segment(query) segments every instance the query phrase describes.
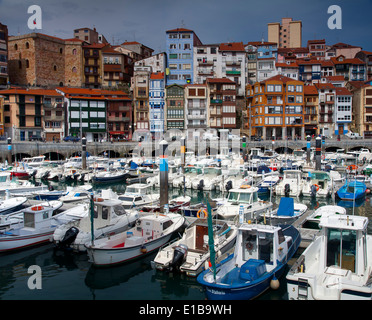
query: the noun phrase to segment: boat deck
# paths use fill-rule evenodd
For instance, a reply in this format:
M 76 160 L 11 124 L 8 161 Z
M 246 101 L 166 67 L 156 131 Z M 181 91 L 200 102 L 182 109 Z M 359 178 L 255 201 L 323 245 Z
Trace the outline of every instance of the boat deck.
M 301 238 L 300 248 L 305 248 L 312 242 L 314 238 L 319 232 L 319 230 L 314 229 L 302 228 L 302 226 L 306 220 L 308 216 L 312 214 L 314 212 L 310 210 L 309 210 L 306 212 L 295 221 L 294 221 L 292 225 L 299 230 L 301 237 Z

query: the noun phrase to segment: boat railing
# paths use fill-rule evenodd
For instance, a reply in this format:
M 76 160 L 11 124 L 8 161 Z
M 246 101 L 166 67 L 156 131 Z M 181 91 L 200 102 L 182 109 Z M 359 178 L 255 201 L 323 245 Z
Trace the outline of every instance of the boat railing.
M 303 255 L 301 255 L 292 266 L 289 271 L 288 274 L 300 273 L 304 273 L 305 271 L 305 256 Z

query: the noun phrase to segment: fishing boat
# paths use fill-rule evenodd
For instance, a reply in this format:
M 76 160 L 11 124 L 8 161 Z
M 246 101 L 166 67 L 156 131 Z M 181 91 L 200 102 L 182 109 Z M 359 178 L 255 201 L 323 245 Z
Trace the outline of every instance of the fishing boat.
M 314 229 L 319 229 L 319 223 L 321 218 L 336 214 L 343 215 L 347 214 L 346 213 L 346 208 L 341 206 L 335 205 L 326 205 L 318 208 L 312 213 L 309 215 L 301 226 L 301 228 Z
M 271 192 L 272 189 L 279 183 L 280 179 L 278 175 L 271 175 L 273 174 L 266 176 L 262 179 L 262 181 L 257 184 L 258 189 L 258 193 L 266 193 Z
M 182 206 L 178 209 L 183 216 L 197 218 L 206 218 L 206 212 L 207 208 L 205 203 L 201 202 L 199 202 L 199 203 Z M 212 216 L 215 216 L 217 210 L 217 206 L 211 209 L 213 210 L 211 212 Z
M 261 213 L 265 212 L 269 212 L 272 208 L 272 202 L 260 200 L 258 196 L 258 188 L 253 186 L 247 185 L 242 185 L 240 188 L 230 189 L 227 198 L 221 201 L 219 201 L 219 205 L 216 212 L 218 218 L 223 219 L 231 220 L 237 218 L 242 211 L 245 217 L 244 221 L 252 220 L 258 218 Z
M 128 185 L 126 189 L 124 194 L 118 196 L 118 199 L 122 201 L 122 205 L 127 209 L 141 207 L 147 205 L 152 205 L 157 204 L 160 198 L 160 193 L 153 193 L 152 186 L 144 183 L 135 183 L 137 184 Z
M 60 197 L 59 200 L 65 203 L 70 203 L 83 201 L 87 201 L 90 197 L 92 193 L 91 190 L 92 190 L 92 186 L 88 184 L 87 184 L 75 187 L 67 187 L 66 191 L 67 191 L 66 195 Z
M 0 200 L 0 215 L 11 213 L 18 210 L 22 208 L 22 207 L 28 199 L 26 198 L 28 197 L 12 197 L 8 198 L 8 196 L 6 199 L 2 200 Z
M 352 200 L 350 201 L 361 199 L 365 197 L 366 191 L 367 189 L 365 183 L 355 180 L 349 181 L 351 180 L 347 180 L 343 186 L 337 190 L 337 196 L 342 200 Z
M 333 189 L 333 185 L 329 173 L 322 171 L 317 171 L 309 171 L 308 174 L 307 179 L 304 181 L 302 189 L 302 195 L 309 197 L 324 198 L 330 195 Z
M 14 228 L 19 228 L 24 225 L 24 212 L 25 208 L 14 212 L 2 215 L 0 215 L 0 230 L 8 230 Z M 47 207 L 51 207 L 54 209 L 54 213 L 62 206 L 62 202 L 58 201 L 50 201 L 46 202 L 43 202 L 37 205 L 44 207 L 49 206 Z
M 53 216 L 55 208 L 49 205 L 48 206 L 34 205 L 24 210 L 23 215 L 23 223 L 18 226 L 15 226 L 8 229 L 0 230 L 0 252 L 8 252 L 36 245 L 50 241 L 54 231 L 57 227 L 59 223 L 55 219 L 58 215 Z
M 93 237 L 95 239 L 109 235 L 114 235 L 124 231 L 132 227 L 138 218 L 138 212 L 133 210 L 125 210 L 121 204 L 120 200 L 113 199 L 95 198 L 93 212 L 94 216 L 93 223 Z M 55 231 L 53 235 L 53 242 L 60 248 L 70 248 L 74 251 L 86 251 L 84 244 L 91 239 L 92 235 L 91 215 L 85 215 L 82 219 L 76 220 L 75 219 L 68 223 L 59 226 Z
M 130 261 L 141 257 L 158 249 L 170 240 L 173 235 L 182 227 L 185 221 L 184 217 L 178 214 L 170 213 L 166 215 L 155 213 L 142 216 L 137 220 L 136 226 L 124 232 L 98 239 L 85 244 L 90 262 L 96 266 L 110 266 Z
M 321 229 L 320 233 L 306 249 L 293 265 L 286 276 L 288 296 L 290 300 L 372 300 L 372 252 L 371 248 L 372 244 L 372 236 L 367 234 L 368 222 L 368 217 L 333 214 L 321 218 L 319 225 Z
M 196 219 L 193 223 L 188 226 L 183 235 L 182 238 L 161 248 L 152 263 L 153 267 L 159 270 L 176 271 L 184 272 L 188 276 L 195 277 L 201 272 L 209 267 L 208 260 L 210 257 L 210 252 L 208 242 L 208 224 L 206 219 Z M 213 219 L 213 232 L 215 251 L 217 254 L 216 258 L 222 255 L 233 247 L 235 243 L 237 234 L 237 228 L 234 224 L 229 224 L 225 221 Z
M 261 213 L 261 217 L 265 219 L 270 221 L 270 224 L 275 225 L 279 224 L 286 225 L 291 224 L 300 217 L 307 211 L 308 207 L 304 204 L 299 203 L 295 203 L 293 198 L 282 197 L 280 200 L 279 207 L 268 214 L 266 213 Z
M 206 190 L 210 191 L 216 189 L 216 187 L 222 180 L 222 172 L 221 168 L 215 167 L 206 167 L 202 169 L 203 174 L 196 177 L 191 182 L 191 188 L 197 190 Z
M 123 181 L 129 176 L 128 171 L 120 170 L 109 170 L 107 171 L 100 171 L 93 175 L 92 178 L 92 182 L 95 183 L 110 183 Z
M 66 195 L 69 192 L 65 190 L 53 190 L 55 189 L 51 186 L 50 186 L 45 190 L 41 190 L 32 192 L 34 199 L 39 200 L 57 200 L 61 197 Z
M 297 250 L 301 240 L 300 232 L 292 226 L 274 226 L 259 224 L 254 224 L 242 223 L 239 228 L 234 253 L 230 255 L 224 260 L 199 274 L 197 281 L 204 287 L 207 298 L 211 300 L 247 300 L 255 298 L 271 287 L 278 288 L 278 279 L 283 273 L 288 262 Z
M 290 196 L 292 197 L 296 197 L 300 196 L 302 192 L 303 186 L 302 174 L 300 170 L 285 170 L 283 174 L 283 179 L 276 185 L 275 190 L 276 195 L 288 197 Z

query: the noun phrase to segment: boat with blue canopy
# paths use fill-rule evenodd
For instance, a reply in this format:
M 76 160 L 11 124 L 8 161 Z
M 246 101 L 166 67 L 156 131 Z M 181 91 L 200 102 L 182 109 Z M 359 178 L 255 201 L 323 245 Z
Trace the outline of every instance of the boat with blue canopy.
M 355 180 L 351 180 L 353 181 L 346 181 L 344 185 L 337 191 L 337 196 L 342 200 L 352 200 L 350 201 L 361 199 L 365 197 L 366 191 L 367 188 L 365 183 Z

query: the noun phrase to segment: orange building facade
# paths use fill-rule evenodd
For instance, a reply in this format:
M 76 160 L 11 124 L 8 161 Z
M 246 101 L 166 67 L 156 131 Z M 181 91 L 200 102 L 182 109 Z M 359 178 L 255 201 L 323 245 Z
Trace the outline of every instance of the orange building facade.
M 277 140 L 288 139 L 305 138 L 304 115 L 304 83 L 281 75 L 277 75 L 266 80 L 247 86 L 247 91 L 248 122 L 247 126 L 252 137 L 260 138 L 265 140 L 273 137 Z

